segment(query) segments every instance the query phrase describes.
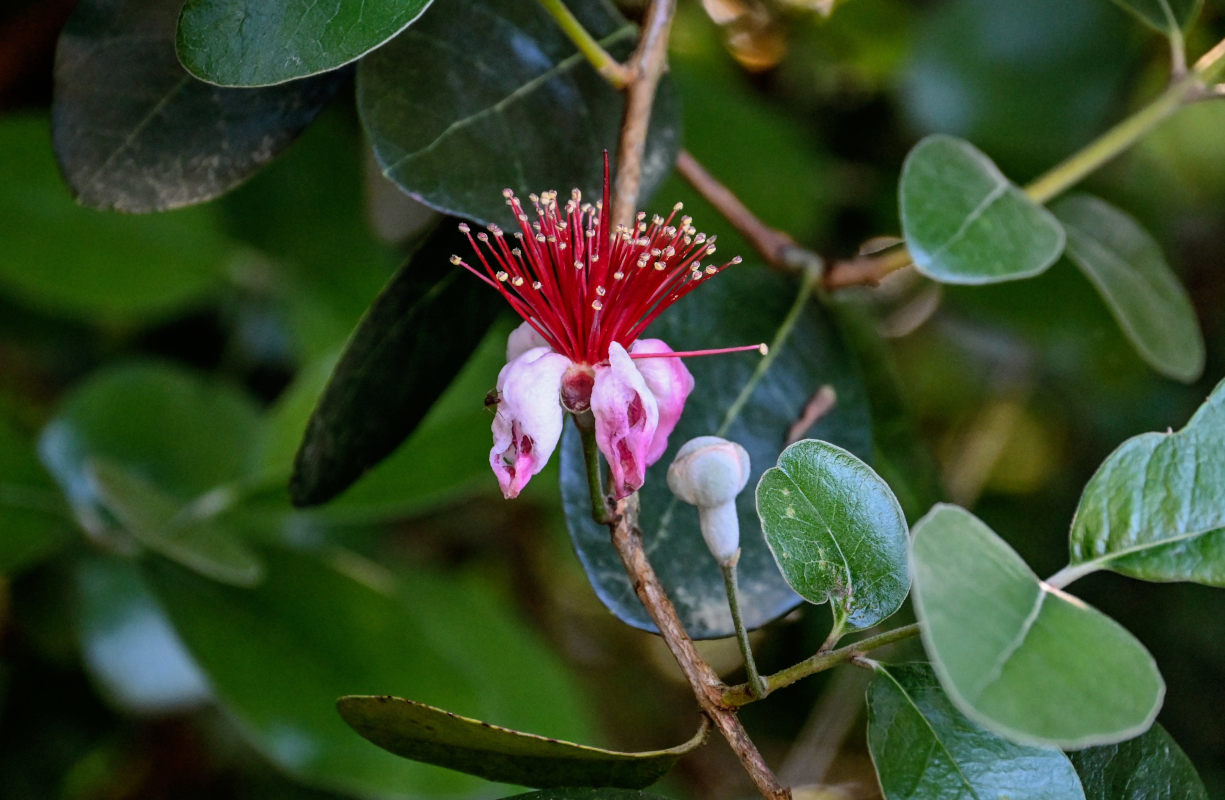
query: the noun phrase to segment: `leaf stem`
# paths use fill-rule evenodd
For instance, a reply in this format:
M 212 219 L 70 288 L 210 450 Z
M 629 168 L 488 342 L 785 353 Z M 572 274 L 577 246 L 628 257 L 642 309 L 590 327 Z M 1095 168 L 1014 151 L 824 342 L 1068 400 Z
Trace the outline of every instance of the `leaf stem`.
M 744 624 L 740 610 L 737 574 L 737 566 L 739 558 L 739 551 L 737 551 L 735 557 L 721 565 L 729 606 L 738 642 L 744 662 L 747 675 L 747 686 L 756 699 L 764 698 L 768 693 L 768 686 L 758 672 L 752 652 L 747 630 Z
M 1024 191 L 1035 202 L 1045 204 L 1132 146 L 1145 135 L 1188 103 L 1204 98 L 1207 88 L 1225 68 L 1225 38 L 1199 59 L 1191 71 L 1175 77 L 1166 90 L 1140 109 L 1116 125 L 1085 147 L 1026 186 Z
M 574 416 L 575 424 L 580 433 L 588 485 L 592 506 L 592 516 L 597 523 L 607 524 L 613 520 L 608 504 L 599 460 L 600 456 L 594 430 L 594 416 L 588 411 Z
M 875 635 L 838 649 L 827 652 L 820 652 L 805 660 L 765 677 L 765 681 L 770 692 L 792 684 L 805 677 L 853 660 L 874 649 L 913 637 L 919 633 L 920 627 L 917 622 Z M 742 706 L 757 700 L 747 683 L 729 687 L 722 695 L 722 703 L 731 706 Z
M 537 0 L 553 18 L 561 29 L 584 56 L 609 84 L 618 89 L 623 88 L 628 82 L 629 73 L 626 67 L 610 55 L 564 4 L 561 0 Z
M 1098 570 L 1098 565 L 1091 562 L 1065 566 L 1043 582 L 1053 588 L 1062 589 L 1082 577 Z

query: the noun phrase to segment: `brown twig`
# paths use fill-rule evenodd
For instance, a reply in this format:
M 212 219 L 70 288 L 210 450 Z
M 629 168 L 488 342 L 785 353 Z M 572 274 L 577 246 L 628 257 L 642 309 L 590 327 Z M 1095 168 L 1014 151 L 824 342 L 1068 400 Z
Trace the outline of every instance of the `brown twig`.
M 628 63 L 630 78 L 625 87 L 626 103 L 617 156 L 617 173 L 613 197 L 612 220 L 614 224 L 630 225 L 635 212 L 641 179 L 641 170 L 650 117 L 658 84 L 665 67 L 668 36 L 675 8 L 675 0 L 653 0 L 647 10 L 639 43 Z
M 663 587 L 648 560 L 642 542 L 640 532 L 633 521 L 634 513 L 633 503 L 628 499 L 619 502 L 611 529 L 613 542 L 627 571 L 633 580 L 634 590 L 658 628 L 664 640 L 691 686 L 700 705 L 728 742 L 762 795 L 770 800 L 790 800 L 791 792 L 778 781 L 741 725 L 734 709 L 724 704 L 723 698 L 726 687 L 711 667 L 697 652 Z
M 729 189 L 708 172 L 688 151 L 681 150 L 676 163 L 678 172 L 739 232 L 744 236 L 770 267 L 783 271 L 793 272 L 822 267 L 823 259 L 817 254 L 802 247 L 789 235 L 764 223 Z M 910 264 L 909 254 L 902 247 L 882 253 L 833 262 L 824 269 L 821 279 L 826 290 L 859 285 L 875 285 L 889 273 Z

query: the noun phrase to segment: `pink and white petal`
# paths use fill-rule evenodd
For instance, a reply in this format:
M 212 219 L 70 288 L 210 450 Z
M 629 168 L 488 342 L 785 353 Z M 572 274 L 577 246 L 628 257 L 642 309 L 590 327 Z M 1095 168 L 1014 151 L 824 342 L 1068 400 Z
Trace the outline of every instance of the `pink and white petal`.
M 492 427 L 494 444 L 490 452 L 490 463 L 506 499 L 517 497 L 532 476 L 540 472 L 556 447 L 562 431 L 563 415 L 559 399 L 562 376 L 571 364 L 570 360 L 546 347 L 537 347 L 528 350 L 505 365 L 498 376 L 499 403 Z
M 694 386 L 694 379 L 680 358 L 633 359 L 634 364 L 642 375 L 647 386 L 657 401 L 659 417 L 658 424 L 646 457 L 647 467 L 659 460 L 667 449 L 668 438 L 678 423 L 683 411 L 685 403 Z M 660 339 L 639 339 L 632 344 L 628 351 L 633 354 L 650 353 L 669 353 L 673 350 Z
M 610 346 L 608 366 L 597 366 L 591 398 L 591 409 L 594 415 L 597 445 L 607 461 L 612 475 L 614 495 L 619 499 L 636 491 L 644 483 L 648 452 L 658 424 L 659 416 L 657 401 L 623 346 L 615 342 Z
M 524 321 L 509 334 L 507 343 L 506 358 L 508 364 L 529 350 L 539 347 L 549 347 L 548 343 L 540 333 L 529 323 Z

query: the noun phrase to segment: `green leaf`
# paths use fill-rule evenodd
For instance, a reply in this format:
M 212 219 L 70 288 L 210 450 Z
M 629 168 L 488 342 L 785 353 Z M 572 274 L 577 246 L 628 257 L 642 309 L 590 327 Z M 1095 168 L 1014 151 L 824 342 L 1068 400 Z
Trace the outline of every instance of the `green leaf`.
M 658 781 L 680 757 L 703 745 L 709 729 L 706 723 L 689 742 L 666 750 L 633 753 L 612 751 L 516 731 L 465 717 L 418 702 L 390 696 L 349 696 L 338 699 L 337 707 L 344 720 L 362 736 L 382 748 L 401 757 L 441 766 L 496 781 L 540 788 L 584 786 L 642 788 Z
M 1155 30 L 1168 36 L 1180 35 L 1196 16 L 1200 8 L 1201 0 L 1113 0 L 1117 5 L 1133 14 L 1135 17 Z
M 262 564 L 256 555 L 239 540 L 235 532 L 184 510 L 179 503 L 150 484 L 109 460 L 97 459 L 88 461 L 86 468 L 99 501 L 140 544 L 209 578 L 241 586 L 255 585 L 262 577 Z
M 203 676 L 184 648 L 141 575 L 138 567 L 130 561 L 111 557 L 86 556 L 76 564 L 75 571 L 77 633 L 86 666 L 106 696 L 126 710 L 139 714 L 161 714 L 185 711 L 199 706 L 211 697 Z
M 253 90 L 228 90 L 200 82 L 187 73 L 177 59 L 173 42 L 180 3 L 175 0 L 82 0 L 61 35 L 56 55 L 54 104 L 52 109 L 55 149 L 70 185 L 82 205 L 133 212 L 158 211 L 203 202 L 224 193 L 260 168 L 288 145 L 340 88 L 347 76 L 331 75 L 276 88 Z
M 1081 269 L 1098 290 L 1120 326 L 1143 359 L 1161 374 L 1185 382 L 1192 382 L 1202 374 L 1205 357 L 1205 345 L 1190 297 L 1166 263 L 1158 245 L 1131 217 L 1097 198 L 1078 194 L 1061 199 L 1051 207 L 1067 233 L 1067 254 Z
M 1128 439 L 1107 458 L 1087 484 L 1073 520 L 1069 537 L 1070 553 L 1069 579 L 1102 568 L 1147 581 L 1188 581 L 1225 587 L 1225 382 L 1221 382 L 1182 430 L 1175 433 L 1146 433 Z
M 74 204 L 57 170 L 46 119 L 17 115 L 0 120 L 0 147 L 6 155 L 5 191 L 0 193 L 0 290 L 37 309 L 86 318 L 89 322 L 169 313 L 216 291 L 230 262 L 238 253 L 238 247 L 220 232 L 213 209 L 197 208 L 149 217 L 103 214 Z
M 152 362 L 114 367 L 94 375 L 70 393 L 51 422 L 44 428 L 39 443 L 40 456 L 78 513 L 86 519 L 95 515 L 101 500 L 88 468 L 91 460 L 107 459 L 183 504 L 249 473 L 251 446 L 259 426 L 258 412 L 251 400 L 230 385 L 209 380 L 177 367 Z
M 556 188 L 565 194 L 575 186 L 597 198 L 602 179 L 601 150 L 615 151 L 624 106 L 623 97 L 594 70 L 538 3 L 519 0 L 442 0 L 414 26 L 359 64 L 357 96 L 359 111 L 383 171 L 407 193 L 438 210 L 485 223 L 511 221 L 501 190 L 509 186 L 520 194 Z M 643 197 L 670 171 L 679 147 L 679 111 L 674 91 L 665 76 L 655 105 L 643 168 Z M 616 55 L 625 56 L 636 40 L 635 29 L 603 0 L 573 5 L 573 11 L 588 30 Z M 438 64 L 447 64 L 446 80 L 438 79 Z
M 515 795 L 503 800 L 668 800 L 668 798 L 652 793 L 624 789 L 604 788 L 567 787 Z
M 58 551 L 68 542 L 72 527 L 70 512 L 54 482 L 39 463 L 29 440 L 0 413 L 0 576 L 10 577 Z
M 650 558 L 691 637 L 720 638 L 734 633 L 720 569 L 703 542 L 696 508 L 677 501 L 666 486 L 666 471 L 679 447 L 694 436 L 716 434 L 742 444 L 751 456 L 750 486 L 774 463 L 792 428 L 805 419 L 806 406 L 824 386 L 837 397 L 831 411 L 794 435 L 825 439 L 863 456 L 872 450 L 869 412 L 858 369 L 826 311 L 804 290 L 795 298 L 792 283 L 762 268 L 743 265 L 728 269 L 663 314 L 646 333 L 664 340 L 677 351 L 762 342 L 771 345 L 768 357 L 747 353 L 688 359 L 687 365 L 696 383 L 664 456 L 648 470 L 644 487 L 639 492 L 642 528 Z M 589 579 L 602 602 L 624 622 L 649 631 L 655 628 L 636 596 L 605 528 L 593 521 L 579 437 L 569 424 L 562 440 L 561 465 L 562 499 L 571 538 Z M 780 573 L 762 535 L 753 493 L 745 491 L 737 499 L 742 554 L 738 565 L 742 614 L 748 627 L 760 627 L 791 610 L 800 601 Z
M 1207 800 L 1208 795 L 1204 785 L 1191 761 L 1161 725 L 1155 723 L 1148 731 L 1139 737 L 1112 745 L 1107 745 L 1071 752 L 1069 756 L 1081 778 L 1087 800 Z
M 443 224 L 396 274 L 368 310 L 350 340 L 310 420 L 295 462 L 291 486 L 292 501 L 298 506 L 323 503 L 343 491 L 372 466 L 387 456 L 415 429 L 440 394 L 454 378 L 484 334 L 501 302 L 496 292 L 449 262 L 449 257 L 468 245 L 449 222 Z
M 282 83 L 336 69 L 374 50 L 407 28 L 428 8 L 432 0 L 328 0 L 322 3 L 310 0 L 186 0 L 178 24 L 177 44 L 178 56 L 186 70 L 202 80 L 223 86 L 259 87 Z
M 900 505 L 886 483 L 866 464 L 842 448 L 823 441 L 804 440 L 787 447 L 778 458 L 778 466 L 765 471 L 756 487 L 756 505 L 767 544 L 790 587 L 811 603 L 831 602 L 837 628 L 845 622 L 859 629 L 872 627 L 894 613 L 906 598 L 910 582 L 907 563 L 908 527 Z
M 900 179 L 899 196 L 902 227 L 911 256 L 918 271 L 939 282 L 961 284 L 981 284 L 1025 278 L 1042 273 L 1056 261 L 1065 246 L 1064 231 L 1051 213 L 1029 199 L 1003 175 L 989 158 L 965 141 L 944 135 L 932 135 L 919 142 L 907 156 Z
M 208 581 L 163 560 L 148 562 L 147 576 L 156 595 L 226 711 L 238 721 L 241 733 L 271 760 L 302 781 L 351 794 L 401 798 L 488 795 L 488 786 L 470 777 L 398 758 L 361 740 L 335 712 L 335 698 L 351 693 L 410 692 L 430 702 L 486 719 L 582 740 L 590 735 L 587 712 L 576 693 L 573 679 L 528 629 L 505 613 L 506 601 L 480 584 L 415 568 L 410 581 L 400 582 L 376 567 L 349 556 L 335 566 L 304 554 L 271 549 L 262 552 L 268 574 L 257 588 L 243 589 Z
M 928 664 L 909 664 L 893 666 L 876 665 L 876 675 L 867 691 L 868 745 L 886 800 L 952 800 L 998 798 L 1013 800 L 1084 800 L 1085 796 L 1073 766 L 1059 749 L 1017 745 L 968 720 L 949 702 Z
M 1151 654 L 1119 624 L 1075 598 L 1039 581 L 1020 557 L 976 517 L 956 506 L 938 505 L 915 525 L 911 552 L 915 612 L 922 626 L 923 641 L 942 685 L 957 707 L 974 721 L 1019 742 L 1075 748 L 1121 741 L 1148 729 L 1161 705 L 1165 687 Z

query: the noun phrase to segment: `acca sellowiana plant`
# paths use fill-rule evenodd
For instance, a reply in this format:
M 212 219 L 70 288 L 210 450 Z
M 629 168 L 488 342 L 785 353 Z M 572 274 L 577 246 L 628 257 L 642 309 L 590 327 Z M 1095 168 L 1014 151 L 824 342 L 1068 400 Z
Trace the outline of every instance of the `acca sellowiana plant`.
M 0 117 L 9 183 L 0 217 L 0 484 L 1 782 L 6 797 L 280 796 L 614 798 L 691 797 L 882 797 L 888 800 L 1206 798 L 1225 789 L 1215 639 L 1225 575 L 1225 386 L 1220 377 L 1220 270 L 1191 268 L 1190 294 L 1162 252 L 1220 252 L 1225 181 L 1219 172 L 1225 41 L 1212 43 L 1222 12 L 1190 1 L 955 0 L 914 9 L 883 0 L 607 4 L 602 0 L 185 0 L 80 0 L 57 36 L 50 124 L 32 114 Z M 1132 212 L 1073 190 L 1086 180 Z M 1166 42 L 1140 41 L 1127 14 Z M 29 5 L 30 20 L 67 11 Z M 735 637 L 735 650 L 694 644 Z

